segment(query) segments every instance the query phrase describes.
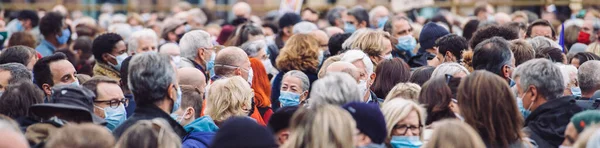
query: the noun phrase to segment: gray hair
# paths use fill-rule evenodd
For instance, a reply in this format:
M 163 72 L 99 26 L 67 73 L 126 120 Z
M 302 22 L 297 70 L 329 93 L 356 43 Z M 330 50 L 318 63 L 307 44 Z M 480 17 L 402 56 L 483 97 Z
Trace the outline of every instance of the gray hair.
M 600 69 L 600 61 L 595 60 L 591 60 L 584 63 L 579 67 L 578 80 L 579 86 L 582 92 L 592 92 L 600 88 L 600 71 L 597 70 Z
M 316 30 L 318 30 L 318 26 L 313 23 L 305 21 L 298 23 L 293 26 L 293 34 L 308 34 Z
M 375 15 L 377 15 L 377 12 L 384 11 L 390 12 L 389 11 L 385 6 L 380 6 L 382 5 L 378 6 L 374 8 L 372 8 L 369 12 L 369 18 L 370 20 L 368 21 L 378 21 L 376 20 L 375 19 Z M 377 24 L 370 24 L 373 26 L 379 25 Z
M 536 36 L 538 37 L 531 38 L 527 40 L 532 46 L 536 53 L 540 50 L 538 49 L 549 47 L 553 47 L 557 48 L 562 49 L 559 44 L 554 41 L 543 36 Z
M 250 57 L 256 57 L 258 56 L 258 52 L 262 50 L 266 50 L 267 45 L 265 41 L 263 40 L 257 40 L 255 41 L 247 42 L 243 44 L 242 44 L 240 48 L 243 49 L 246 54 Z
M 347 103 L 354 102 L 360 102 L 361 100 L 360 94 L 359 94 L 356 81 L 349 74 L 345 73 L 337 72 L 332 72 L 334 73 L 329 73 L 324 77 L 318 80 L 313 83 L 313 88 L 310 94 L 309 106 L 315 106 L 325 104 L 332 104 L 341 106 Z
M 17 82 L 23 81 L 27 81 L 31 82 L 32 80 L 32 75 L 27 68 L 23 64 L 17 63 L 7 63 L 5 64 L 1 64 L 0 67 L 0 71 L 9 71 L 11 75 L 11 77 L 8 81 L 9 84 L 13 84 Z
M 435 68 L 435 69 L 432 74 L 430 79 L 433 79 L 443 77 L 447 74 L 453 75 L 457 74 L 461 72 L 466 73 L 464 74 L 469 75 L 470 73 L 466 68 L 461 65 L 457 63 L 444 63 Z
M 548 100 L 556 99 L 562 96 L 565 87 L 563 84 L 564 82 L 562 74 L 559 68 L 555 65 L 548 59 L 534 59 L 526 62 L 522 64 L 517 67 L 513 74 L 513 78 L 519 78 L 520 86 L 519 90 L 520 88 L 523 92 L 527 90 L 529 86 L 533 85 L 538 91 L 542 95 Z
M 334 26 L 337 20 L 343 19 L 342 18 L 342 12 L 346 11 L 346 8 L 342 6 L 336 6 L 338 7 L 331 8 L 326 15 L 326 17 L 330 25 Z
M 130 37 L 127 43 L 128 43 L 128 53 L 136 53 L 137 51 L 139 40 L 144 39 L 150 39 L 154 42 L 154 46 L 157 47 L 158 47 L 158 37 L 154 31 L 149 29 L 144 29 L 133 33 Z
M 195 59 L 198 54 L 198 50 L 196 49 L 203 48 L 208 48 L 213 46 L 212 40 L 210 34 L 204 31 L 200 30 L 195 30 L 187 33 L 181 38 L 179 46 L 180 46 L 181 52 L 182 57 L 191 59 Z
M 300 79 L 302 82 L 302 91 L 308 91 L 310 87 L 309 79 L 307 75 L 300 71 L 296 70 L 292 70 L 284 74 L 283 79 L 284 79 L 289 76 L 291 76 Z
M 117 23 L 119 24 L 113 24 L 108 27 L 108 32 L 111 32 L 116 33 L 123 37 L 124 41 L 128 41 L 132 33 L 133 33 L 132 28 L 129 24 L 121 23 Z
M 577 78 L 578 70 L 575 66 L 571 65 L 564 64 L 560 63 L 555 63 L 555 64 L 561 71 L 563 77 L 564 83 L 564 85 L 566 88 L 573 79 L 576 80 Z M 574 74 L 573 76 L 571 75 Z
M 131 59 L 129 67 L 128 81 L 128 85 L 132 92 L 136 98 L 136 104 L 151 104 L 157 102 L 161 100 L 168 95 L 169 85 L 172 84 L 176 84 L 176 77 L 174 69 L 171 63 L 171 59 L 168 55 L 149 52 L 145 52 L 135 56 Z M 138 102 L 138 98 L 140 98 Z

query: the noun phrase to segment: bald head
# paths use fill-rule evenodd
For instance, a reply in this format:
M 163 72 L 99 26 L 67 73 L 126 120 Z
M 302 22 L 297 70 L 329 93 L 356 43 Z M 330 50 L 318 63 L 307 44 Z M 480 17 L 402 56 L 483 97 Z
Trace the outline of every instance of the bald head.
M 341 28 L 337 27 L 328 27 L 324 29 L 329 37 L 334 36 L 332 35 L 339 34 L 344 33 L 344 32 Z
M 337 61 L 339 62 L 335 62 L 329 65 L 326 70 L 327 73 L 340 72 L 347 73 L 349 74 L 358 81 L 359 81 L 359 77 L 360 75 L 357 67 L 351 63 L 342 61 Z
M 500 25 L 502 25 L 511 21 L 511 17 L 507 14 L 502 12 L 499 12 L 495 14 L 494 18 L 496 22 Z
M 324 31 L 320 30 L 315 30 L 310 33 L 310 35 L 314 36 L 317 40 L 318 39 L 320 46 L 327 46 L 328 44 L 329 38 L 328 36 Z
M 223 49 L 218 52 L 214 64 L 215 62 L 215 74 L 221 76 L 227 77 L 235 75 L 241 75 L 243 78 L 244 76 L 239 73 L 241 72 L 235 72 L 237 71 L 241 68 L 243 69 L 247 72 L 251 67 L 250 66 L 250 62 L 246 53 L 241 48 L 235 47 L 228 47 Z
M 166 54 L 172 56 L 180 56 L 180 48 L 177 44 L 173 43 L 167 43 L 163 45 L 162 45 L 159 50 L 159 53 Z
M 195 68 L 189 67 L 184 67 L 186 68 L 182 68 L 178 69 L 178 76 L 179 84 L 182 85 L 188 85 L 193 86 L 200 89 L 200 90 L 204 90 L 204 89 L 206 85 L 206 81 L 205 74 L 203 73 L 199 70 Z
M 232 8 L 233 14 L 237 17 L 250 18 L 251 8 L 249 4 L 245 2 L 239 2 L 235 4 L 234 4 Z

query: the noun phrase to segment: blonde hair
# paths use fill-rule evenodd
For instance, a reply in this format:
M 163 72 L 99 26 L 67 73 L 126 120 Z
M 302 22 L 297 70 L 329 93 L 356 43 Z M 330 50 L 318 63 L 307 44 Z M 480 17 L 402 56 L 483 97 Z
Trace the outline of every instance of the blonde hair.
M 346 148 L 354 147 L 354 135 L 359 132 L 356 129 L 356 123 L 350 114 L 345 110 L 338 106 L 325 104 L 309 108 L 302 108 L 299 110 L 292 116 L 290 124 L 290 135 L 288 141 L 280 147 L 285 148 L 301 148 L 305 147 L 312 148 L 327 148 L 331 147 Z
M 413 101 L 400 98 L 397 98 L 383 103 L 381 110 L 385 118 L 386 124 L 387 133 L 388 133 L 387 137 L 388 141 L 391 138 L 393 127 L 399 122 L 408 116 L 410 112 L 415 111 L 417 112 L 419 119 L 419 124 L 421 125 L 420 129 L 421 133 L 419 136 L 423 141 L 423 124 L 425 124 L 425 119 L 426 113 L 423 108 Z
M 206 100 L 206 105 L 205 114 L 209 115 L 214 120 L 218 122 L 223 121 L 233 116 L 245 116 L 248 112 L 247 110 L 251 107 L 252 95 L 254 94 L 250 86 L 246 80 L 239 76 L 232 77 L 221 79 L 213 82 L 208 91 L 208 97 Z M 245 106 L 248 109 L 244 109 Z
M 316 73 L 318 69 L 319 59 L 318 61 L 319 51 L 319 45 L 318 40 L 311 35 L 305 34 L 297 34 L 288 39 L 285 45 L 280 51 L 280 53 L 276 60 L 276 66 L 279 70 L 284 72 L 292 70 L 307 71 Z
M 391 41 L 389 40 L 390 36 L 389 33 L 383 31 L 370 29 L 366 29 L 366 30 L 359 32 L 353 34 L 349 39 L 344 42 L 342 46 L 345 50 L 354 49 L 360 49 L 365 53 L 370 56 L 380 56 L 382 53 L 385 48 L 386 50 L 386 42 L 384 41 Z M 350 38 L 354 39 L 355 40 L 350 40 Z
M 160 118 L 156 118 L 151 120 L 142 120 L 138 121 L 126 130 L 117 143 L 116 148 L 142 147 L 149 148 L 177 148 L 181 147 L 181 140 L 179 136 L 175 133 L 166 120 Z
M 399 83 L 397 84 L 393 87 L 385 98 L 385 99 L 384 103 L 394 99 L 397 98 L 402 98 L 411 100 L 415 101 L 419 98 L 419 94 L 421 90 L 421 88 L 418 84 L 412 83 L 407 83 L 409 82 L 405 83 Z
M 598 42 L 594 42 L 594 43 L 589 44 L 585 51 L 590 52 L 596 55 L 600 56 L 600 44 Z
M 108 148 L 112 148 L 115 144 L 115 140 L 111 133 L 102 126 L 97 125 L 89 123 L 82 124 L 68 124 L 52 133 L 47 142 L 46 147 L 85 147 Z
M 424 147 L 427 148 L 435 148 L 439 147 L 450 148 L 477 148 L 486 147 L 478 133 L 469 125 L 458 120 L 454 119 L 445 119 L 435 124 L 436 126 L 431 137 L 427 143 Z

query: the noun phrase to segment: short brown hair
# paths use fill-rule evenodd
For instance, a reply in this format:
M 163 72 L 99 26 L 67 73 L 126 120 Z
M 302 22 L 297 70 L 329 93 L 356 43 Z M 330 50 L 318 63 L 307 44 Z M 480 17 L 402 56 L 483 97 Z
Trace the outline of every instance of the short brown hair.
M 8 42 L 8 47 L 20 45 L 26 46 L 34 49 L 36 48 L 37 42 L 34 36 L 31 34 L 27 32 L 17 32 L 12 34 Z
M 97 88 L 98 84 L 103 83 L 116 84 L 118 85 L 119 83 L 115 80 L 105 76 L 94 76 L 93 78 L 82 84 L 82 86 L 92 91 L 97 97 Z M 94 99 L 96 99 L 95 97 Z
M 200 117 L 200 113 L 202 110 L 203 106 L 202 106 L 204 99 L 203 90 L 199 90 L 201 89 L 190 85 L 181 85 L 182 97 L 181 107 L 182 109 L 186 109 L 187 107 L 191 107 L 196 111 L 195 114 L 195 118 L 196 118 Z
M 515 59 L 515 66 L 517 66 L 527 61 L 535 58 L 535 50 L 534 50 L 532 45 L 531 45 L 526 41 L 521 39 L 517 39 L 517 40 L 510 41 L 510 48 L 512 51 L 514 55 Z
M 105 148 L 111 148 L 115 145 L 115 140 L 112 134 L 102 126 L 97 125 L 89 123 L 84 124 L 68 124 L 54 132 L 50 135 L 47 143 L 45 147 L 82 147 Z

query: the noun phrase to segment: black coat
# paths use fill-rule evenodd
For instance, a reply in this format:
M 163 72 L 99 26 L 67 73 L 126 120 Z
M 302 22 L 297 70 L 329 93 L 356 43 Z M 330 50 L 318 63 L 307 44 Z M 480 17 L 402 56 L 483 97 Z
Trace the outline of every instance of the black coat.
M 545 103 L 541 105 L 529 115 L 525 121 L 525 125 L 524 132 L 528 134 L 530 138 L 536 142 L 540 148 L 553 147 L 557 147 L 563 142 L 564 138 L 564 133 L 566 128 L 570 121 L 570 118 L 577 113 L 583 110 L 575 102 L 574 97 L 570 96 L 566 96 L 553 100 L 549 100 Z
M 172 128 L 175 132 L 182 139 L 184 138 L 183 137 L 187 135 L 187 134 L 182 126 L 173 119 L 171 118 L 169 114 L 166 113 L 155 105 L 140 106 L 138 105 L 135 110 L 133 115 L 130 117 L 118 127 L 113 131 L 113 135 L 114 135 L 116 139 L 119 139 L 122 134 L 130 127 L 138 121 L 141 120 L 150 120 L 156 118 L 161 118 L 167 121 Z

